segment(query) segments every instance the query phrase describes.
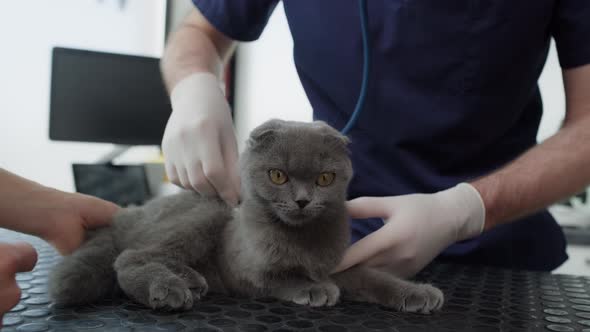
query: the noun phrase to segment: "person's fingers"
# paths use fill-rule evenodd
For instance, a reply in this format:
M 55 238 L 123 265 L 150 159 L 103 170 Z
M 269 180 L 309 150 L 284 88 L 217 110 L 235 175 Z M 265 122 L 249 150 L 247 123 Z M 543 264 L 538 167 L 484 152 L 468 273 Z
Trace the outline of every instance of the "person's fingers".
M 0 252 L 2 253 L 2 257 L 0 261 L 0 274 L 7 275 L 5 274 L 13 275 L 18 272 L 24 272 L 32 270 L 37 261 L 37 253 L 31 245 L 27 243 L 15 243 L 13 244 L 0 244 Z
M 240 199 L 240 179 L 238 167 L 239 163 L 238 158 L 239 160 L 237 143 L 232 130 L 228 133 L 223 133 L 224 136 L 222 141 L 224 142 L 222 147 L 223 151 L 224 164 L 225 164 L 228 171 L 229 180 L 230 184 L 229 185 L 231 189 L 229 198 L 230 204 L 237 205 Z
M 387 245 L 385 232 L 378 230 L 365 237 L 354 244 L 346 251 L 344 256 L 339 265 L 334 269 L 334 273 L 342 271 L 360 263 L 362 263 L 368 260 L 382 251 L 386 249 Z
M 178 178 L 179 186 L 185 189 L 191 190 L 195 189 L 191 185 L 189 177 L 186 170 L 182 167 L 176 167 L 177 174 Z
M 395 260 L 395 257 L 392 257 L 384 251 L 374 256 L 365 262 L 366 266 L 377 268 L 383 271 L 385 271 L 397 277 L 405 279 L 414 276 L 419 269 L 417 269 L 410 263 L 412 262 L 407 262 L 403 259 L 399 261 Z
M 166 175 L 169 181 L 172 183 L 180 186 L 181 185 L 179 177 L 177 173 L 176 168 L 171 162 L 167 161 L 166 160 L 165 165 Z
M 216 193 L 225 201 L 231 204 L 236 201 L 235 190 L 231 184 L 231 178 L 227 172 L 228 170 L 226 167 L 222 154 L 222 146 L 221 148 L 222 141 L 218 141 L 217 144 L 208 145 L 203 147 L 203 157 L 204 155 L 203 170 L 204 174 L 207 179 L 215 189 Z
M 201 162 L 195 162 L 188 171 L 187 176 L 189 183 L 189 187 L 186 188 L 191 188 L 197 192 L 204 196 L 216 196 L 216 190 L 204 174 L 203 167 Z
M 237 206 L 239 203 L 241 198 L 240 197 L 240 180 L 239 171 L 237 165 L 233 165 L 229 166 L 229 175 L 233 190 L 233 195 L 231 196 L 231 200 L 230 204 L 234 204 L 231 206 Z
M 37 261 L 38 257 L 37 253 L 33 246 L 27 243 L 19 243 L 13 244 L 16 254 L 18 263 L 17 264 L 17 272 L 22 272 L 31 271 L 34 267 Z
M 77 196 L 75 201 L 76 207 L 84 221 L 85 228 L 89 229 L 106 226 L 110 224 L 114 215 L 120 208 L 119 206 L 111 202 L 103 200 L 99 198 L 87 195 L 79 194 L 73 194 Z
M 2 315 L 7 312 L 20 302 L 21 291 L 13 277 L 7 281 L 3 281 L 0 284 L 0 329 L 2 326 Z
M 354 219 L 385 218 L 388 218 L 392 208 L 392 197 L 360 197 L 347 202 L 346 204 L 350 217 Z

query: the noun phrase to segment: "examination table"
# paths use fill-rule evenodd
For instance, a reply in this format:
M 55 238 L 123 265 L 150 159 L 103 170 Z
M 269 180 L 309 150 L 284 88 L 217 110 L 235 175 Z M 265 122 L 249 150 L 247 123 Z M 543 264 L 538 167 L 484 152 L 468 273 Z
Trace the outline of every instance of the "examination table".
M 33 271 L 16 275 L 18 282 L 23 291 L 20 303 L 4 316 L 2 332 L 15 331 L 216 331 L 321 331 L 329 332 L 344 331 L 520 331 L 590 331 L 590 277 L 586 277 L 452 265 L 431 265 L 416 278 L 422 281 L 432 283 L 443 290 L 447 301 L 441 311 L 431 315 L 400 313 L 376 305 L 346 302 L 328 308 L 312 308 L 267 298 L 257 299 L 246 299 L 210 294 L 187 312 L 157 312 L 144 308 L 125 299 L 112 299 L 93 305 L 71 308 L 63 308 L 51 303 L 46 292 L 47 276 L 51 266 L 61 258 L 50 246 L 40 239 L 0 229 L 0 241 L 24 240 L 34 245 L 39 253 L 38 263 Z

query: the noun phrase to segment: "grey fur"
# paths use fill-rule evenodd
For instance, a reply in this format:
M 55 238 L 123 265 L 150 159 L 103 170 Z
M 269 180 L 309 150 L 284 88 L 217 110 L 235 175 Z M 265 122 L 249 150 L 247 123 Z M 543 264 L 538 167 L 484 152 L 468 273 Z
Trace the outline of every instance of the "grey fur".
M 151 201 L 141 207 L 123 209 L 115 217 L 111 226 L 89 234 L 89 240 L 74 254 L 63 259 L 50 276 L 50 294 L 58 303 L 75 304 L 94 302 L 113 292 L 117 285 L 133 300 L 155 309 L 190 309 L 208 290 L 250 296 L 273 296 L 280 299 L 313 306 L 334 305 L 342 295 L 355 300 L 377 303 L 403 311 L 427 313 L 442 307 L 443 293 L 431 286 L 414 284 L 381 271 L 364 267 L 354 267 L 331 277 L 331 272 L 340 261 L 349 242 L 349 228 L 345 205 L 347 187 L 352 176 L 352 169 L 347 148 L 348 139 L 323 122 L 305 123 L 272 120 L 256 128 L 251 134 L 246 151 L 241 155 L 242 201 L 239 207 L 233 210 L 217 198 L 204 198 L 193 192 L 185 192 Z M 271 183 L 268 171 L 274 168 L 285 171 L 290 180 L 281 185 Z M 321 172 L 335 172 L 333 184 L 323 187 L 315 183 Z M 296 200 L 310 201 L 303 209 L 298 206 Z

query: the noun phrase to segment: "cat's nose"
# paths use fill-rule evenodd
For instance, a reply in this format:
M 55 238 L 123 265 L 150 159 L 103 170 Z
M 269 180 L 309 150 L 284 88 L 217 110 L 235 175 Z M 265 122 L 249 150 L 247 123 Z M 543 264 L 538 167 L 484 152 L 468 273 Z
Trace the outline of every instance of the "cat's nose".
M 297 205 L 302 209 L 303 208 L 308 205 L 310 201 L 308 200 L 302 199 L 304 200 L 296 200 Z

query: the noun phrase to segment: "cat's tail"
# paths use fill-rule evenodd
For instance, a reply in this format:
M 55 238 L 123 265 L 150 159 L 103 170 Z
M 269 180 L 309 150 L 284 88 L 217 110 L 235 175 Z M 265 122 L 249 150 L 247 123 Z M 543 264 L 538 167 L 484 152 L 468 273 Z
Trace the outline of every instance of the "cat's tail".
M 89 239 L 84 245 L 71 255 L 64 257 L 62 261 L 58 263 L 52 271 L 49 278 L 49 294 L 56 303 L 67 305 L 72 305 L 92 303 L 103 299 L 112 295 L 116 288 L 116 279 L 113 264 L 117 254 L 112 235 L 112 227 L 97 230 L 91 234 Z

